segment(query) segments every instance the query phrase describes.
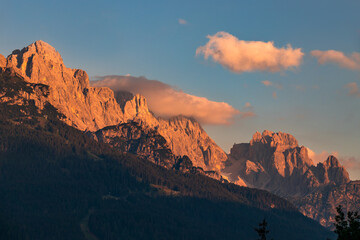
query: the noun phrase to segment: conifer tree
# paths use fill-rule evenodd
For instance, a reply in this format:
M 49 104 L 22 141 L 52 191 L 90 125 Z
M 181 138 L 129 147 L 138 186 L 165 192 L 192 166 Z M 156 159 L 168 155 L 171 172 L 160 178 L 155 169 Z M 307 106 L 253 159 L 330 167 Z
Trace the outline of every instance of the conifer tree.
M 266 219 L 262 219 L 264 220 L 260 223 L 259 224 L 258 228 L 253 229 L 258 233 L 259 237 L 258 240 L 266 240 L 266 235 L 271 231 L 267 230 L 267 223 Z
M 339 205 L 336 209 L 338 214 L 335 218 L 336 223 L 334 224 L 335 226 L 335 231 L 334 231 L 338 236 L 337 240 L 359 240 L 360 238 L 360 214 L 356 211 L 351 211 L 347 212 L 347 218 L 345 218 L 345 214 L 342 209 L 341 205 Z

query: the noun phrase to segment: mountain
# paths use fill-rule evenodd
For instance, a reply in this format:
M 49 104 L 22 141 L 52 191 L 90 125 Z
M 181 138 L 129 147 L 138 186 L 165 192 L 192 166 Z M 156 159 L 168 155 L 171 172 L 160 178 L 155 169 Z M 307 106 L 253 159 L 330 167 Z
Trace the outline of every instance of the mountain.
M 236 182 L 239 178 L 243 180 L 242 184 L 251 187 L 264 189 L 290 200 L 298 207 L 303 214 L 318 221 L 324 226 L 331 227 L 336 213 L 336 208 L 340 203 L 345 209 L 352 210 L 358 210 L 360 200 L 358 183 L 350 181 L 348 172 L 345 169 L 334 156 L 329 156 L 324 162 L 314 165 L 313 161 L 309 157 L 307 148 L 303 146 L 299 146 L 295 137 L 289 134 L 280 132 L 276 133 L 266 130 L 262 133 L 256 132 L 249 143 L 234 144 L 230 152 L 226 167 L 223 171 L 232 181 Z
M 38 41 L 20 50 L 15 50 L 7 58 L 7 62 L 6 67 L 12 69 L 19 75 L 23 77 L 26 82 L 37 84 L 43 84 L 49 86 L 49 93 L 46 100 L 60 111 L 66 118 L 63 119 L 66 123 L 81 130 L 95 130 L 109 125 L 113 125 L 125 119 L 114 97 L 113 92 L 107 88 L 93 88 L 89 86 L 89 80 L 85 71 L 78 69 L 70 69 L 65 66 L 59 53 L 50 45 L 42 41 Z M 41 100 L 37 106 L 42 107 L 43 103 Z
M 47 101 L 63 115 L 62 121 L 71 126 L 83 131 L 108 131 L 108 127 L 137 120 L 144 128 L 155 130 L 166 140 L 168 147 L 176 157 L 187 155 L 195 167 L 200 167 L 206 171 L 214 171 L 219 172 L 227 158 L 225 153 L 206 133 L 194 119 L 181 116 L 170 119 L 163 119 L 155 117 L 149 110 L 145 98 L 138 94 L 134 95 L 130 93 L 119 92 L 115 93 L 108 88 L 90 87 L 87 73 L 83 70 L 67 68 L 63 62 L 61 55 L 50 45 L 42 41 L 38 41 L 20 50 L 13 51 L 6 59 L 2 57 L 0 61 L 0 65 L 15 72 L 19 76 L 23 77 L 26 82 L 47 87 L 47 93 L 41 97 L 32 94 L 27 97 L 34 100 L 37 107 L 42 109 Z M 1 102 L 12 101 L 12 99 L 2 99 Z
M 359 211 L 360 207 L 360 181 L 351 181 L 347 183 L 339 185 L 332 185 L 330 184 L 324 187 L 315 189 L 310 193 L 301 198 L 296 198 L 291 201 L 298 207 L 300 212 L 309 217 L 316 220 L 326 227 L 333 228 L 333 223 L 335 222 L 336 210 L 336 206 L 342 205 L 343 209 L 347 211 Z
M 0 239 L 168 239 L 256 239 L 256 234 L 253 229 L 265 216 L 268 221 L 271 237 L 278 239 L 323 239 L 334 236 L 314 221 L 301 215 L 291 203 L 266 191 L 241 187 L 228 183 L 222 183 L 196 172 L 180 171 L 181 164 L 189 160 L 185 158 L 178 164 L 179 168 L 167 169 L 137 155 L 121 149 L 128 147 L 138 153 L 136 146 L 156 146 L 153 148 L 167 148 L 163 138 L 155 131 L 136 121 L 130 121 L 103 128 L 104 131 L 110 130 L 126 132 L 131 136 L 120 144 L 111 146 L 104 141 L 94 140 L 94 134 L 100 138 L 101 132 L 85 132 L 66 124 L 70 122 L 65 112 L 58 109 L 51 103 L 52 87 L 43 83 L 29 82 L 16 69 L 7 67 L 2 63 L 0 71 L 0 161 Z

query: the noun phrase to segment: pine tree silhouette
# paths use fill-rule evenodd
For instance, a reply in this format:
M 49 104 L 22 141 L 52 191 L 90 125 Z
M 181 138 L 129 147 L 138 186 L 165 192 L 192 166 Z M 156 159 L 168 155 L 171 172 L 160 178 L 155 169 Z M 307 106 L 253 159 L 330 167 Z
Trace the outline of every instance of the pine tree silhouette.
M 267 222 L 265 218 L 264 218 L 262 222 L 260 223 L 259 224 L 258 228 L 254 228 L 254 230 L 258 233 L 259 237 L 258 240 L 264 240 L 268 239 L 266 237 L 266 235 L 271 231 L 267 230 Z
M 356 211 L 351 211 L 347 212 L 347 218 L 345 218 L 345 214 L 342 209 L 342 205 L 339 205 L 336 209 L 338 214 L 335 218 L 336 223 L 334 224 L 335 226 L 335 231 L 334 231 L 338 236 L 337 240 L 359 240 L 360 238 L 360 214 Z

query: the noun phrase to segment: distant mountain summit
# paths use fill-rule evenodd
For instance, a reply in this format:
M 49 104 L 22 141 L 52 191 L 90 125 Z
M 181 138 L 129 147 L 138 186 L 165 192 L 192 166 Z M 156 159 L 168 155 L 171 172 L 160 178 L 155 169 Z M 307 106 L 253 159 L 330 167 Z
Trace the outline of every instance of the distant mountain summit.
M 12 69 L 29 83 L 42 84 L 49 86 L 49 94 L 46 100 L 67 117 L 62 121 L 81 130 L 88 130 L 93 131 L 106 126 L 116 124 L 125 120 L 120 108 L 115 99 L 113 92 L 107 88 L 96 88 L 90 87 L 87 73 L 84 70 L 67 68 L 63 62 L 61 55 L 50 45 L 42 41 L 38 41 L 20 50 L 15 50 L 7 58 L 7 62 L 6 67 Z M 38 105 L 41 109 L 42 102 Z
M 330 226 L 336 213 L 335 208 L 340 203 L 350 209 L 355 209 L 359 207 L 360 203 L 354 204 L 344 201 L 343 197 L 355 198 L 360 200 L 358 192 L 348 189 L 342 197 L 332 198 L 327 195 L 329 193 L 340 187 L 341 188 L 347 184 L 358 185 L 355 183 L 351 183 L 348 173 L 335 156 L 330 156 L 323 162 L 315 165 L 308 155 L 308 151 L 306 147 L 298 145 L 298 141 L 292 135 L 280 132 L 276 133 L 271 131 L 265 130 L 262 134 L 258 132 L 255 133 L 249 143 L 234 144 L 230 152 L 226 166 L 223 172 L 228 176 L 230 180 L 249 187 L 264 189 L 293 201 L 304 214 L 317 220 L 326 226 Z M 323 204 L 319 212 L 319 203 L 323 202 L 331 206 L 323 210 Z
M 289 134 L 280 132 L 276 133 L 266 130 L 261 134 L 257 131 L 249 143 L 234 144 L 230 151 L 228 163 L 223 172 L 231 172 L 230 178 L 235 181 L 238 176 L 242 178 L 247 186 L 260 188 L 269 190 L 283 196 L 300 196 L 308 193 L 313 188 L 329 184 L 339 185 L 350 181 L 348 173 L 345 169 L 334 156 L 330 156 L 327 160 L 315 166 L 313 162 L 309 157 L 307 148 L 303 146 L 300 147 L 295 137 Z
M 135 121 L 147 132 L 147 128 L 154 130 L 165 139 L 167 148 L 171 150 L 174 155 L 178 157 L 188 156 L 191 160 L 195 167 L 200 167 L 206 171 L 220 171 L 224 166 L 227 156 L 223 150 L 212 140 L 195 120 L 184 116 L 175 117 L 169 120 L 155 117 L 148 108 L 146 99 L 142 95 L 120 92 L 114 93 L 111 89 L 104 87 L 90 87 L 88 74 L 83 70 L 67 68 L 63 62 L 61 55 L 49 44 L 40 40 L 20 50 L 14 50 L 6 59 L 0 55 L 0 67 L 7 69 L 24 78 L 25 81 L 34 84 L 43 84 L 47 90 L 46 94 L 28 95 L 26 97 L 34 100 L 38 109 L 43 109 L 47 102 L 56 108 L 63 116 L 62 121 L 80 130 L 93 132 L 98 131 L 109 132 L 108 127 Z M 114 139 L 105 141 L 116 144 Z M 13 101 L 13 99 L 3 99 L 0 101 Z M 111 137 L 105 133 L 101 136 Z M 123 135 L 120 131 L 118 137 Z M 106 139 L 100 138 L 101 141 Z

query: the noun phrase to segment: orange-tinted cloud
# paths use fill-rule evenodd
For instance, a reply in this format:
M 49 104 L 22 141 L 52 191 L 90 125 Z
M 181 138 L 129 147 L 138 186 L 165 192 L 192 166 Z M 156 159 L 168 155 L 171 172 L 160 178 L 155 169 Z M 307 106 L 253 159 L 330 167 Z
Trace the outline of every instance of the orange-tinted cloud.
M 244 106 L 246 108 L 252 108 L 252 107 L 251 103 L 247 102 L 246 102 Z
M 360 178 L 360 158 L 358 157 L 350 156 L 352 157 L 346 156 L 342 156 L 338 159 L 341 163 L 349 173 L 350 177 L 350 179 L 355 180 L 359 180 Z
M 273 98 L 276 99 L 278 98 L 276 97 L 278 97 L 276 92 L 273 92 L 272 95 Z
M 343 52 L 339 51 L 331 50 L 326 51 L 314 50 L 315 51 L 311 51 L 311 55 L 317 58 L 319 64 L 332 63 L 334 63 L 340 66 L 340 67 L 355 70 L 360 70 L 360 53 L 355 52 L 350 55 L 351 56 L 346 56 Z
M 275 83 L 272 82 L 268 80 L 266 80 L 262 81 L 262 83 L 263 85 L 268 87 L 272 86 L 276 88 L 281 90 L 283 87 L 281 84 Z
M 343 165 L 346 169 L 354 171 L 354 170 L 359 171 L 360 174 L 360 159 L 356 159 L 355 157 L 340 157 L 340 161 L 341 161 Z
M 356 82 L 352 82 L 347 84 L 346 83 L 345 88 L 348 88 L 349 90 L 348 95 L 350 96 L 354 96 L 360 98 L 360 91 Z
M 308 156 L 313 160 L 314 164 L 315 164 L 326 161 L 328 157 L 328 156 L 332 155 L 338 158 L 339 156 L 338 152 L 333 152 L 329 153 L 326 151 L 322 151 L 322 152 L 318 154 L 313 151 L 309 148 L 307 148 L 308 152 Z
M 181 19 L 178 19 L 178 23 L 182 25 L 186 25 L 187 23 L 187 21 L 183 19 L 179 18 Z
M 134 93 L 139 93 L 147 98 L 150 110 L 154 112 L 158 116 L 167 118 L 178 115 L 182 115 L 192 117 L 203 124 L 213 124 L 218 125 L 231 123 L 234 116 L 240 114 L 241 118 L 248 117 L 250 113 L 248 112 L 241 112 L 225 102 L 215 102 L 203 97 L 196 96 L 185 93 L 181 90 L 175 88 L 171 86 L 156 80 L 149 80 L 144 77 L 122 76 L 106 76 L 100 78 L 96 81 L 91 82 L 92 86 L 103 87 L 108 87 L 115 91 L 128 91 Z
M 255 114 L 253 106 L 248 102 L 246 102 L 240 114 L 240 117 L 241 119 L 248 118 L 256 116 L 256 114 Z
M 360 158 L 357 158 L 353 156 L 349 157 L 350 156 L 339 156 L 339 152 L 332 152 L 330 153 L 326 151 L 322 151 L 322 152 L 318 154 L 311 150 L 311 149 L 307 148 L 309 157 L 312 159 L 315 165 L 321 162 L 323 162 L 327 160 L 328 156 L 332 155 L 336 157 L 340 162 L 343 167 L 348 171 L 351 179 L 359 179 L 360 177 Z
M 267 86 L 271 86 L 274 84 L 272 82 L 268 80 L 264 80 L 263 82 L 262 80 L 263 85 Z
M 304 54 L 300 48 L 294 49 L 289 44 L 284 48 L 276 48 L 273 42 L 249 41 L 240 40 L 234 36 L 226 32 L 219 32 L 214 35 L 209 35 L 206 37 L 210 40 L 203 46 L 197 48 L 196 55 L 202 54 L 206 60 L 210 57 L 215 61 L 231 71 L 238 73 L 257 71 L 263 71 L 276 72 L 285 70 L 292 67 L 296 67 L 300 65 Z

